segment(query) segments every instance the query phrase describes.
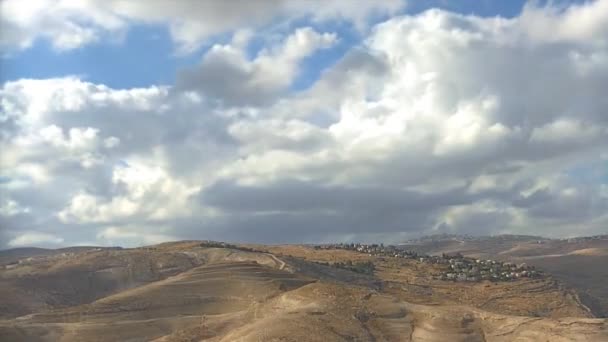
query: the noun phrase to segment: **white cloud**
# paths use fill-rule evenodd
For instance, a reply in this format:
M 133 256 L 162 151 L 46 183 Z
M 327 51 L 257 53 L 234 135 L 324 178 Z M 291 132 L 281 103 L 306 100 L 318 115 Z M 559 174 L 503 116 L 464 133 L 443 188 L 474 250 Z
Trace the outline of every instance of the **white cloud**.
M 562 40 L 575 42 L 583 40 L 593 42 L 606 43 L 608 34 L 608 1 L 602 0 L 597 0 L 579 4 L 571 4 L 565 8 L 563 7 L 548 5 L 544 7 L 538 7 L 532 3 L 528 3 L 524 8 L 521 18 L 522 25 L 525 33 L 535 40 L 546 41 L 558 41 Z
M 13 247 L 36 246 L 55 245 L 60 244 L 65 240 L 52 234 L 40 232 L 26 232 L 19 235 L 8 242 L 8 246 Z
M 147 88 L 117 89 L 112 89 L 102 84 L 96 84 L 84 81 L 72 76 L 60 78 L 42 79 L 21 79 L 4 83 L 0 92 L 0 117 L 4 123 L 10 122 L 14 125 L 8 127 L 21 132 L 21 138 L 27 133 L 32 137 L 41 133 L 46 133 L 46 137 L 62 140 L 63 130 L 67 131 L 68 139 L 76 141 L 92 137 L 99 128 L 86 125 L 74 125 L 75 122 L 82 121 L 82 112 L 86 110 L 89 115 L 88 119 L 92 116 L 101 121 L 112 116 L 115 110 L 122 114 L 126 111 L 130 112 L 132 116 L 140 112 L 162 112 L 167 104 L 168 94 L 168 87 L 158 86 L 151 86 Z M 126 115 L 120 119 L 125 120 L 130 117 Z M 58 145 L 70 143 L 59 142 Z
M 66 138 L 61 128 L 55 125 L 50 125 L 39 130 L 43 143 L 48 143 L 56 147 L 62 147 L 71 150 L 88 150 L 92 148 L 98 143 L 97 138 L 99 130 L 91 127 L 83 128 L 75 127 L 70 129 Z
M 440 217 L 438 221 L 438 226 L 435 228 L 437 233 L 449 233 L 479 235 L 487 235 L 498 234 L 508 232 L 514 220 L 513 210 L 509 208 L 502 208 L 491 202 L 480 202 L 472 205 L 462 206 L 457 206 L 446 210 Z
M 394 13 L 405 6 L 405 2 L 401 0 L 374 1 L 368 0 L 358 1 L 357 6 L 343 1 L 329 1 L 320 6 L 314 3 L 284 0 L 243 1 L 239 0 L 225 2 L 212 0 L 182 0 L 178 2 L 168 2 L 164 0 L 129 1 L 105 0 L 72 1 L 68 0 L 41 0 L 34 2 L 15 0 L 6 0 L 1 3 L 1 9 L 3 33 L 0 37 L 0 45 L 22 49 L 30 47 L 37 38 L 49 39 L 57 50 L 68 50 L 111 37 L 120 36 L 130 25 L 138 23 L 155 23 L 167 25 L 180 51 L 187 52 L 194 50 L 208 38 L 226 32 L 231 32 L 244 27 L 258 28 L 271 24 L 277 19 L 287 21 L 308 17 L 319 23 L 334 19 L 353 23 L 359 28 L 365 27 L 369 16 Z
M 337 36 L 333 33 L 319 33 L 308 26 L 297 30 L 285 38 L 281 44 L 268 48 L 262 49 L 254 59 L 249 61 L 246 56 L 246 47 L 240 46 L 242 42 L 237 41 L 230 45 L 214 45 L 205 55 L 199 67 L 183 70 L 177 81 L 177 88 L 191 90 L 198 90 L 211 99 L 219 101 L 228 106 L 235 105 L 259 105 L 267 103 L 280 94 L 284 96 L 284 92 L 298 74 L 300 61 L 319 49 L 328 48 L 337 41 Z
M 591 124 L 585 124 L 573 118 L 569 118 L 565 119 L 558 119 L 541 127 L 538 127 L 533 130 L 530 139 L 533 141 L 537 141 L 543 143 L 552 143 L 556 144 L 585 142 L 588 141 L 592 141 L 600 137 L 604 136 L 608 133 L 604 127 L 598 126 Z
M 104 140 L 104 147 L 108 148 L 109 149 L 116 147 L 120 144 L 120 139 L 112 136 L 105 139 Z
M 449 115 L 441 126 L 441 137 L 434 148 L 434 153 L 439 155 L 453 153 L 458 150 L 479 149 L 481 144 L 491 144 L 504 139 L 513 133 L 510 128 L 506 127 L 503 123 L 490 121 L 498 107 L 497 100 L 492 97 L 487 99 L 474 99 L 468 103 L 464 103 L 458 106 L 453 114 Z
M 255 119 L 251 120 L 242 120 L 233 124 L 228 127 L 228 132 L 242 143 L 242 152 L 247 154 L 258 153 L 268 150 L 280 149 L 287 150 L 306 150 L 315 149 L 321 146 L 325 146 L 331 142 L 331 135 L 326 131 L 310 123 L 298 120 L 262 119 Z
M 96 236 L 97 242 L 102 245 L 114 245 L 119 244 L 122 246 L 135 247 L 145 245 L 150 245 L 168 241 L 177 240 L 173 236 L 162 234 L 146 233 L 145 230 L 140 227 L 132 226 L 121 227 L 111 226 L 101 230 Z
M 532 41 L 529 36 L 520 34 L 528 29 L 524 18 L 501 19 L 464 16 L 433 9 L 419 15 L 394 18 L 377 26 L 367 39 L 364 48 L 370 52 L 365 59 L 351 59 L 349 54 L 309 90 L 277 104 L 272 108 L 284 122 L 291 122 L 290 127 L 273 124 L 283 136 L 295 129 L 294 118 L 309 125 L 310 136 L 326 137 L 324 144 L 304 151 L 295 151 L 286 138 L 279 147 L 271 148 L 275 134 L 260 132 L 247 140 L 264 147 L 224 167 L 223 175 L 242 179 L 266 181 L 285 175 L 299 179 L 314 179 L 325 182 L 384 184 L 388 182 L 400 186 L 419 186 L 421 182 L 441 182 L 479 176 L 486 169 L 500 168 L 502 164 L 524 164 L 604 146 L 607 142 L 607 123 L 603 114 L 608 104 L 598 91 L 608 86 L 608 69 L 597 68 L 595 73 L 581 75 L 578 71 L 582 62 L 563 57 L 574 49 L 595 53 L 605 53 L 606 47 L 580 37 L 578 41 L 555 44 L 549 41 Z M 229 131 L 242 142 L 245 135 L 253 124 L 242 122 Z M 311 124 L 321 110 L 329 113 L 325 119 L 331 123 L 327 129 Z M 369 58 L 375 59 L 380 68 L 367 68 Z M 268 121 L 258 120 L 258 125 L 262 123 L 270 126 Z
M 21 178 L 23 178 L 35 185 L 41 185 L 47 183 L 51 180 L 51 176 L 49 172 L 45 166 L 39 163 L 33 163 L 23 162 L 9 168 L 2 170 L 2 175 L 10 179 L 14 179 L 18 180 Z
M 28 213 L 30 212 L 30 208 L 21 206 L 19 203 L 11 199 L 2 199 L 2 200 L 0 204 L 0 215 L 5 216 L 12 216 L 24 213 Z
M 3 32 L 0 36 L 0 46 L 15 46 L 20 49 L 29 48 L 37 38 L 43 37 L 51 41 L 54 48 L 58 50 L 70 50 L 99 40 L 102 35 L 119 32 L 125 28 L 126 23 L 118 16 L 109 9 L 105 9 L 93 1 L 82 2 L 76 1 L 70 1 L 40 0 L 35 2 L 15 0 L 7 0 L 0 3 L 1 20 L 0 24 L 3 28 Z
M 54 227 L 57 236 L 67 236 L 66 229 L 81 228 L 77 241 L 138 244 L 165 239 L 210 237 L 265 241 L 315 241 L 327 236 L 352 239 L 356 236 L 379 238 L 442 231 L 480 233 L 517 232 L 565 236 L 576 226 L 588 227 L 585 233 L 600 233 L 608 209 L 601 171 L 601 156 L 608 147 L 608 98 L 603 93 L 608 84 L 608 45 L 595 36 L 604 30 L 605 15 L 588 9 L 603 10 L 604 0 L 562 10 L 527 8 L 522 16 L 507 19 L 466 16 L 437 10 L 393 18 L 374 27 L 361 44 L 352 48 L 334 65 L 329 67 L 309 89 L 296 92 L 287 90 L 297 76 L 303 59 L 336 42 L 336 35 L 302 27 L 278 41 L 267 41 L 255 57 L 246 57 L 245 49 L 252 33 L 239 19 L 227 18 L 226 27 L 239 27 L 231 43 L 213 46 L 203 57 L 199 67 L 184 70 L 174 87 L 115 89 L 70 77 L 47 80 L 17 80 L 2 86 L 1 190 L 12 200 L 31 211 L 2 219 L 13 235 Z M 573 31 L 559 28 L 560 39 L 544 39 L 542 20 L 574 22 L 570 17 L 585 18 L 591 23 Z M 156 12 L 160 3 L 151 4 L 150 12 L 138 15 L 141 20 L 161 21 L 165 14 Z M 140 3 L 120 10 L 123 16 L 136 16 Z M 211 34 L 210 27 L 200 27 L 190 38 Z M 543 18 L 536 27 L 530 20 L 533 16 Z
M 110 223 L 125 219 L 138 220 L 150 219 L 155 220 L 173 218 L 187 213 L 189 209 L 187 201 L 188 197 L 194 190 L 189 188 L 179 180 L 173 178 L 164 170 L 160 167 L 147 165 L 137 160 L 129 161 L 127 166 L 114 166 L 111 181 L 115 188 L 120 189 L 119 193 L 108 199 L 102 198 L 86 192 L 79 192 L 72 197 L 68 205 L 57 214 L 60 221 L 66 223 Z

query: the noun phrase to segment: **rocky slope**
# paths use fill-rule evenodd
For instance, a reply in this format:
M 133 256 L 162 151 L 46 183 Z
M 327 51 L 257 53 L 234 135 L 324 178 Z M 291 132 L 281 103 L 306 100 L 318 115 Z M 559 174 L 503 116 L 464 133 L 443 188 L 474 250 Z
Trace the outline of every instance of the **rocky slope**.
M 531 236 L 505 236 L 475 238 L 454 236 L 435 236 L 404 244 L 403 248 L 414 250 L 425 253 L 439 255 L 443 253 L 461 253 L 467 256 L 521 262 L 538 267 L 546 271 L 563 284 L 576 290 L 581 301 L 598 317 L 608 317 L 608 251 L 608 235 L 601 236 L 566 239 L 547 239 Z
M 49 256 L 23 262 L 0 271 L 0 285 L 11 291 L 0 291 L 0 303 L 4 317 L 0 322 L 0 340 L 15 341 L 200 341 L 491 341 L 608 341 L 608 323 L 606 319 L 590 318 L 587 312 L 564 292 L 548 284 L 519 281 L 494 287 L 490 284 L 448 284 L 431 280 L 428 265 L 387 260 L 343 251 L 318 251 L 302 246 L 255 246 L 256 252 L 227 248 L 204 248 L 197 242 L 182 242 L 135 249 L 81 251 L 73 255 Z M 375 274 L 361 274 L 320 264 L 322 260 L 353 260 L 368 259 L 376 265 Z M 534 312 L 537 317 L 523 316 L 522 312 Z M 482 305 L 483 298 L 494 304 Z M 516 301 L 519 293 L 525 300 Z

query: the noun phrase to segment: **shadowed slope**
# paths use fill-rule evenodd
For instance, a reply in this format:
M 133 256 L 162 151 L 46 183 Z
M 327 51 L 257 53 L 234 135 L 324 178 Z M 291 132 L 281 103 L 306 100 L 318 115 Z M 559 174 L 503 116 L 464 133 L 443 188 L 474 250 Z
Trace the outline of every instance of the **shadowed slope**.
M 71 274 L 79 279 L 81 272 L 88 274 L 108 273 L 124 277 L 124 267 L 131 269 L 133 278 L 143 280 L 137 285 L 131 281 L 128 288 L 112 287 L 112 293 L 88 302 L 51 310 L 43 310 L 22 317 L 0 321 L 1 340 L 18 341 L 281 341 L 534 341 L 541 339 L 553 341 L 608 341 L 608 320 L 586 318 L 576 303 L 560 297 L 561 290 L 532 282 L 518 281 L 486 289 L 484 284 L 436 284 L 429 276 L 433 271 L 431 265 L 375 257 L 342 251 L 319 251 L 303 246 L 257 246 L 274 252 L 245 251 L 239 248 L 202 248 L 198 242 L 181 242 L 123 251 L 105 251 L 101 254 L 86 252 L 75 259 L 48 259 L 15 267 L 2 274 L 6 284 L 22 275 L 32 279 Z M 561 317 L 566 313 L 574 313 L 580 317 L 561 318 L 510 316 L 500 312 L 526 311 L 528 307 L 516 300 L 518 291 L 528 292 L 530 286 L 536 286 L 537 293 L 525 300 L 550 316 Z M 324 261 L 366 260 L 376 264 L 375 274 L 361 274 L 318 263 Z M 489 310 L 480 309 L 475 299 L 484 291 L 499 296 Z M 44 290 L 43 283 L 34 288 Z M 507 293 L 513 300 L 502 298 Z

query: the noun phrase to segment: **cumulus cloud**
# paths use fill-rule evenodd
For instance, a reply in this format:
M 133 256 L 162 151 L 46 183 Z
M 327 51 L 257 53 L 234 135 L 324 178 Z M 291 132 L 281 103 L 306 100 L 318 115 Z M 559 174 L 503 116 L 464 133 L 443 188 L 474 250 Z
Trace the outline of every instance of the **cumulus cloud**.
M 57 245 L 62 243 L 65 239 L 47 233 L 33 232 L 27 232 L 22 234 L 21 234 L 16 237 L 8 242 L 8 246 L 13 247 L 17 247 L 37 245 Z
M 162 158 L 173 144 L 179 144 L 185 153 L 204 150 L 203 141 L 195 136 L 215 130 L 213 125 L 206 126 L 210 118 L 198 117 L 198 103 L 187 96 L 170 96 L 167 89 L 155 87 L 122 90 L 85 82 L 72 77 L 58 79 L 13 81 L 5 83 L 1 91 L 3 117 L 13 121 L 6 139 L 1 142 L 0 169 L 2 195 L 26 208 L 31 208 L 28 212 L 1 218 L 3 246 L 25 229 L 51 233 L 56 229 L 64 232 L 77 225 L 91 229 L 110 220 L 136 220 L 148 218 L 159 219 L 182 204 L 182 199 L 174 200 L 173 196 L 182 196 L 185 187 L 180 180 L 168 176 L 168 164 L 178 165 Z M 69 234 L 83 241 L 94 241 L 87 231 L 77 229 L 78 234 Z M 198 141 L 199 145 L 193 147 L 183 141 L 185 135 L 180 132 L 188 129 L 190 139 Z M 7 202 L 7 211 L 14 212 L 15 206 Z M 210 146 L 221 137 L 207 139 Z M 216 126 L 221 126 L 221 119 L 214 120 Z M 168 107 L 182 114 L 165 111 Z M 158 198 L 158 202 L 151 199 L 149 195 Z M 175 206 L 168 206 L 165 202 L 172 202 Z
M 524 8 L 521 18 L 522 25 L 527 35 L 536 40 L 540 40 L 556 42 L 561 40 L 566 41 L 577 42 L 583 40 L 606 43 L 606 38 L 608 34 L 608 2 L 599 0 L 590 3 L 574 4 L 566 7 L 554 6 L 549 5 L 542 7 L 535 6 L 534 3 L 528 3 Z
M 486 18 L 437 10 L 392 18 L 373 27 L 360 44 L 352 47 L 306 90 L 289 90 L 303 59 L 337 42 L 341 36 L 304 26 L 261 48 L 254 57 L 247 54 L 249 19 L 227 18 L 223 30 L 238 26 L 241 30 L 230 43 L 213 46 L 194 67 L 184 69 L 174 85 L 120 90 L 70 77 L 44 80 L 17 80 L 5 83 L 1 90 L 0 183 L 4 216 L 0 215 L 2 246 L 26 241 L 57 243 L 146 244 L 173 238 L 212 238 L 239 241 L 274 242 L 379 240 L 395 242 L 407 236 L 441 232 L 480 234 L 505 233 L 529 233 L 554 236 L 603 233 L 608 222 L 605 169 L 608 146 L 608 98 L 602 92 L 608 88 L 608 46 L 605 42 L 606 1 L 596 1 L 564 8 L 527 6 L 516 18 Z M 148 12 L 122 2 L 120 15 L 154 21 L 162 19 L 156 8 L 160 3 L 152 3 Z M 322 20 L 340 15 L 353 18 L 364 14 L 328 11 L 308 14 Z M 215 33 L 203 20 L 197 37 Z M 558 28 L 552 38 L 545 32 L 549 24 Z M 53 237 L 35 240 L 31 234 L 48 234 Z
M 174 236 L 159 234 L 150 234 L 140 227 L 133 226 L 121 227 L 110 226 L 101 230 L 96 236 L 97 241 L 102 245 L 114 246 L 118 245 L 130 247 L 138 247 L 144 245 L 150 245 L 168 241 L 176 240 Z
M 58 50 L 68 50 L 92 43 L 100 39 L 102 35 L 119 32 L 125 28 L 126 23 L 118 16 L 110 10 L 103 8 L 94 2 L 83 2 L 44 0 L 33 2 L 25 2 L 17 0 L 7 0 L 0 3 L 2 34 L 0 34 L 0 46 L 22 49 L 31 47 L 36 39 L 40 37 L 50 40 L 54 48 Z
M 111 199 L 107 200 L 86 192 L 79 192 L 72 197 L 67 207 L 60 211 L 57 215 L 60 220 L 65 223 L 110 223 L 119 221 L 125 218 L 137 218 L 141 220 L 170 218 L 186 213 L 187 204 L 185 201 L 191 192 L 186 185 L 179 181 L 174 179 L 158 166 L 151 166 L 132 161 L 114 166 L 112 174 L 112 185 L 117 188 Z
M 358 210 L 325 202 L 335 195 L 350 203 L 364 194 L 350 191 L 342 194 L 330 185 L 354 188 L 365 186 L 368 194 L 383 192 L 388 196 L 371 201 L 389 209 L 395 203 L 406 205 L 407 201 L 390 196 L 387 187 L 429 191 L 457 186 L 469 186 L 475 197 L 464 194 L 458 200 L 472 203 L 444 203 L 442 213 L 432 213 L 433 206 L 426 206 L 432 220 L 421 221 L 427 231 L 504 232 L 525 232 L 532 224 L 545 227 L 547 234 L 567 234 L 571 225 L 565 219 L 553 220 L 550 225 L 541 216 L 556 215 L 562 206 L 571 208 L 567 216 L 586 223 L 602 215 L 597 192 L 587 190 L 573 178 L 559 186 L 577 188 L 578 197 L 551 190 L 546 197 L 530 198 L 530 203 L 522 207 L 518 196 L 540 178 L 559 175 L 578 165 L 597 160 L 608 141 L 605 118 L 602 113 L 608 105 L 597 91 L 608 86 L 605 65 L 589 59 L 571 58 L 572 51 L 598 55 L 605 53 L 605 46 L 586 36 L 570 37 L 561 41 L 539 40 L 528 26 L 526 14 L 512 19 L 465 16 L 432 9 L 420 15 L 395 18 L 377 26 L 364 44 L 368 58 L 357 61 L 360 66 L 375 65 L 379 68 L 345 68 L 353 57 L 350 53 L 310 89 L 274 106 L 279 116 L 290 116 L 283 108 L 289 104 L 296 113 L 283 121 L 298 119 L 311 124 L 307 136 L 323 137 L 324 143 L 305 150 L 295 148 L 287 139 L 273 147 L 275 136 L 262 131 L 253 136 L 259 122 L 242 121 L 230 132 L 242 138 L 247 131 L 249 140 L 265 147 L 254 151 L 250 145 L 243 146 L 244 156 L 224 166 L 220 173 L 225 179 L 232 179 L 259 192 L 251 196 L 241 188 L 227 188 L 224 182 L 201 193 L 212 204 L 235 209 L 249 203 L 260 213 L 289 213 L 289 202 L 296 201 L 295 207 L 307 208 L 300 195 L 318 200 L 317 214 L 325 213 L 322 208 L 352 217 L 365 210 L 363 205 Z M 559 13 L 566 17 L 604 4 L 591 3 Z M 304 181 L 308 185 L 297 191 L 288 183 L 276 183 L 276 179 Z M 316 124 L 319 107 L 328 112 L 325 126 Z M 407 217 L 404 224 L 389 230 L 406 230 Z M 552 8 L 534 10 L 547 11 L 549 16 L 556 16 Z M 383 212 L 371 204 L 367 208 L 376 213 Z M 289 135 L 290 128 L 281 129 L 281 136 Z M 319 215 L 316 225 L 327 227 Z M 387 227 L 388 218 L 382 218 L 383 227 Z M 588 201 L 596 204 L 590 212 Z
M 589 123 L 582 123 L 572 118 L 566 119 L 557 119 L 540 127 L 534 128 L 531 134 L 530 140 L 536 142 L 542 143 L 563 145 L 593 142 L 595 139 L 604 137 L 606 134 L 606 128 Z
M 225 32 L 230 32 L 245 27 L 253 28 L 266 26 L 277 20 L 288 21 L 304 18 L 310 18 L 316 22 L 324 22 L 332 19 L 354 23 L 359 28 L 365 27 L 370 16 L 392 14 L 404 7 L 405 2 L 401 0 L 375 1 L 367 0 L 359 1 L 356 7 L 344 1 L 326 1 L 322 7 L 312 2 L 303 2 L 287 0 L 270 0 L 256 1 L 236 0 L 227 2 L 211 0 L 184 0 L 177 2 L 168 2 L 164 0 L 129 1 L 113 0 L 91 0 L 87 1 L 45 0 L 33 3 L 19 0 L 6 0 L 1 3 L 2 22 L 0 23 L 3 28 L 0 40 L 1 45 L 20 49 L 29 48 L 37 38 L 46 38 L 57 50 L 70 50 L 122 33 L 131 25 L 140 23 L 166 24 L 180 51 L 189 52 L 201 45 L 206 39 Z
M 229 45 L 214 45 L 205 55 L 199 67 L 183 70 L 178 77 L 176 85 L 178 89 L 199 91 L 206 96 L 223 104 L 229 106 L 263 105 L 271 101 L 278 96 L 284 94 L 287 88 L 298 74 L 298 66 L 302 59 L 310 55 L 319 49 L 328 48 L 337 41 L 336 35 L 332 33 L 319 33 L 309 27 L 298 29 L 290 35 L 278 46 L 262 49 L 253 60 L 247 60 L 245 46 L 239 46 L 243 42 L 236 41 Z
M 30 212 L 30 209 L 26 207 L 22 207 L 20 204 L 15 201 L 11 199 L 7 199 L 3 198 L 1 202 L 0 207 L 0 215 L 5 216 L 12 216 L 24 213 L 26 213 Z

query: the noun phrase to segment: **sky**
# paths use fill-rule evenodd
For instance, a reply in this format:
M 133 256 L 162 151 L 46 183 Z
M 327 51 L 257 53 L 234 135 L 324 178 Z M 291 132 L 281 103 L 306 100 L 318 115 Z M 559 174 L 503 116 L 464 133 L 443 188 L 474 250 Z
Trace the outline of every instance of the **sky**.
M 140 246 L 181 239 L 205 239 L 254 243 L 396 242 L 431 234 L 525 234 L 559 238 L 608 233 L 608 0 L 584 1 L 395 0 L 325 1 L 265 0 L 255 1 L 133 0 L 0 0 L 0 249 L 31 246 L 56 248 L 69 245 Z

